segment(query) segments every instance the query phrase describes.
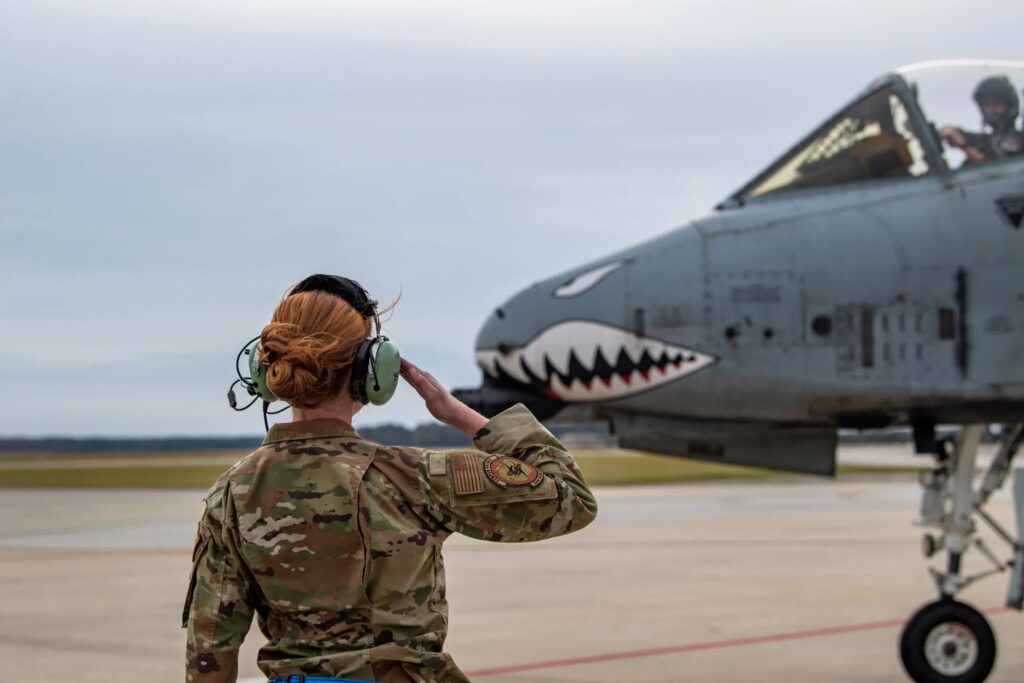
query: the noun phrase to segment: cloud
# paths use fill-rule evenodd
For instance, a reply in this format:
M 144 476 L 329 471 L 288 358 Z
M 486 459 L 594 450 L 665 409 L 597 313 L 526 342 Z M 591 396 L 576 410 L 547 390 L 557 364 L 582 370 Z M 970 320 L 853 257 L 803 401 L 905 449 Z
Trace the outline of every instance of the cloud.
M 1016 44 L 1021 8 L 1014 2 L 975 3 L 969 12 L 1000 21 L 949 22 L 966 10 L 954 3 L 472 2 L 181 2 L 36 2 L 8 3 L 0 30 L 0 119 L 0 320 L 8 362 L 4 433 L 238 433 L 238 423 L 222 403 L 236 348 L 258 331 L 287 285 L 314 271 L 342 272 L 358 279 L 383 301 L 403 294 L 389 328 L 405 352 L 452 386 L 479 382 L 471 351 L 478 326 L 493 308 L 523 286 L 701 216 L 880 72 L 911 60 Z M 380 421 L 428 419 L 409 396 L 376 413 Z M 172 387 L 154 386 L 154 377 L 174 376 Z

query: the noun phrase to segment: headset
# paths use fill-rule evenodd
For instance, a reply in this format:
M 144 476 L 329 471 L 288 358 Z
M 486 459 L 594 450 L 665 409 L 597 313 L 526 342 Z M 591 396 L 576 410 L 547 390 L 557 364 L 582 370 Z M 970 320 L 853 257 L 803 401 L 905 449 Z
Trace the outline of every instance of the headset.
M 354 357 L 349 382 L 350 394 L 353 400 L 366 404 L 383 405 L 391 398 L 398 386 L 401 357 L 398 349 L 387 337 L 382 335 L 376 300 L 371 299 L 365 289 L 354 280 L 336 275 L 316 274 L 304 279 L 293 287 L 285 297 L 308 291 L 323 291 L 340 297 L 350 305 L 365 319 L 373 319 L 374 335 L 361 342 Z M 261 362 L 260 337 L 257 336 L 245 344 L 236 356 L 235 368 L 238 377 L 229 388 L 227 395 L 230 408 L 243 412 L 262 398 L 264 422 L 268 428 L 267 415 L 283 412 L 287 407 L 269 412 L 269 404 L 279 400 L 267 386 L 267 366 Z M 233 390 L 240 383 L 253 399 L 246 406 L 239 407 Z M 249 377 L 243 377 L 239 364 L 243 355 L 248 355 Z

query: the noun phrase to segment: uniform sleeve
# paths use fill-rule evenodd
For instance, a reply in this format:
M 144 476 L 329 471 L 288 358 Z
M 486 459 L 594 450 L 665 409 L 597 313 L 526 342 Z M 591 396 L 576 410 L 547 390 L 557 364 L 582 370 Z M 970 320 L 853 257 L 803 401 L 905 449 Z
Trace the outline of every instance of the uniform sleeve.
M 238 551 L 237 534 L 231 496 L 225 474 L 212 488 L 206 499 L 206 509 L 199 524 L 193 556 L 193 564 L 182 619 L 182 626 L 187 629 L 186 662 L 186 683 L 233 683 L 237 677 L 237 657 L 239 648 L 251 624 L 254 611 L 251 588 L 252 581 Z
M 574 459 L 561 443 L 521 404 L 517 404 L 488 421 L 473 438 L 476 449 L 425 451 L 423 461 L 427 506 L 429 513 L 449 530 L 483 540 L 509 542 L 534 541 L 566 534 L 583 528 L 596 517 L 596 501 Z
M 965 141 L 967 146 L 976 148 L 980 151 L 985 151 L 989 148 L 991 137 L 984 133 L 973 132 L 960 129 L 958 129 Z

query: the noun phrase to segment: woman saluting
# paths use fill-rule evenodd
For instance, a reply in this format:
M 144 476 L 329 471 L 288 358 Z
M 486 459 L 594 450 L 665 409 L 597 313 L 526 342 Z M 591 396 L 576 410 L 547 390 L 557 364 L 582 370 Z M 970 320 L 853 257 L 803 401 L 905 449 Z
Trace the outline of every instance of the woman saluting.
M 187 629 L 186 682 L 236 681 L 237 653 L 254 615 L 269 642 L 259 652 L 258 665 L 271 681 L 302 673 L 307 683 L 344 679 L 390 683 L 468 680 L 442 648 L 448 624 L 441 545 L 454 532 L 489 541 L 516 542 L 533 541 L 577 531 L 595 518 L 596 502 L 572 456 L 520 403 L 489 420 L 458 401 L 430 375 L 403 359 L 400 376 L 417 390 L 432 416 L 471 437 L 476 448 L 436 451 L 378 444 L 362 439 L 350 423 L 367 399 L 368 383 L 380 390 L 369 339 L 376 306 L 356 282 L 335 276 L 315 275 L 297 284 L 278 305 L 260 337 L 258 361 L 265 376 L 265 389 L 292 406 L 294 422 L 272 425 L 262 445 L 220 477 L 208 493 L 193 555 L 193 567 L 182 622 Z

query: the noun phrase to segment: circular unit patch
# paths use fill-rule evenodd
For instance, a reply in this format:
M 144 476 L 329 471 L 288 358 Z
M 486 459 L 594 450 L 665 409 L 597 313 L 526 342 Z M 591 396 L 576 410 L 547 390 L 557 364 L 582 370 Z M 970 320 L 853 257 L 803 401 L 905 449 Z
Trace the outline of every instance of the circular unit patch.
M 542 473 L 534 466 L 510 456 L 491 456 L 484 461 L 484 471 L 487 477 L 500 487 L 519 486 L 537 486 L 543 481 Z

